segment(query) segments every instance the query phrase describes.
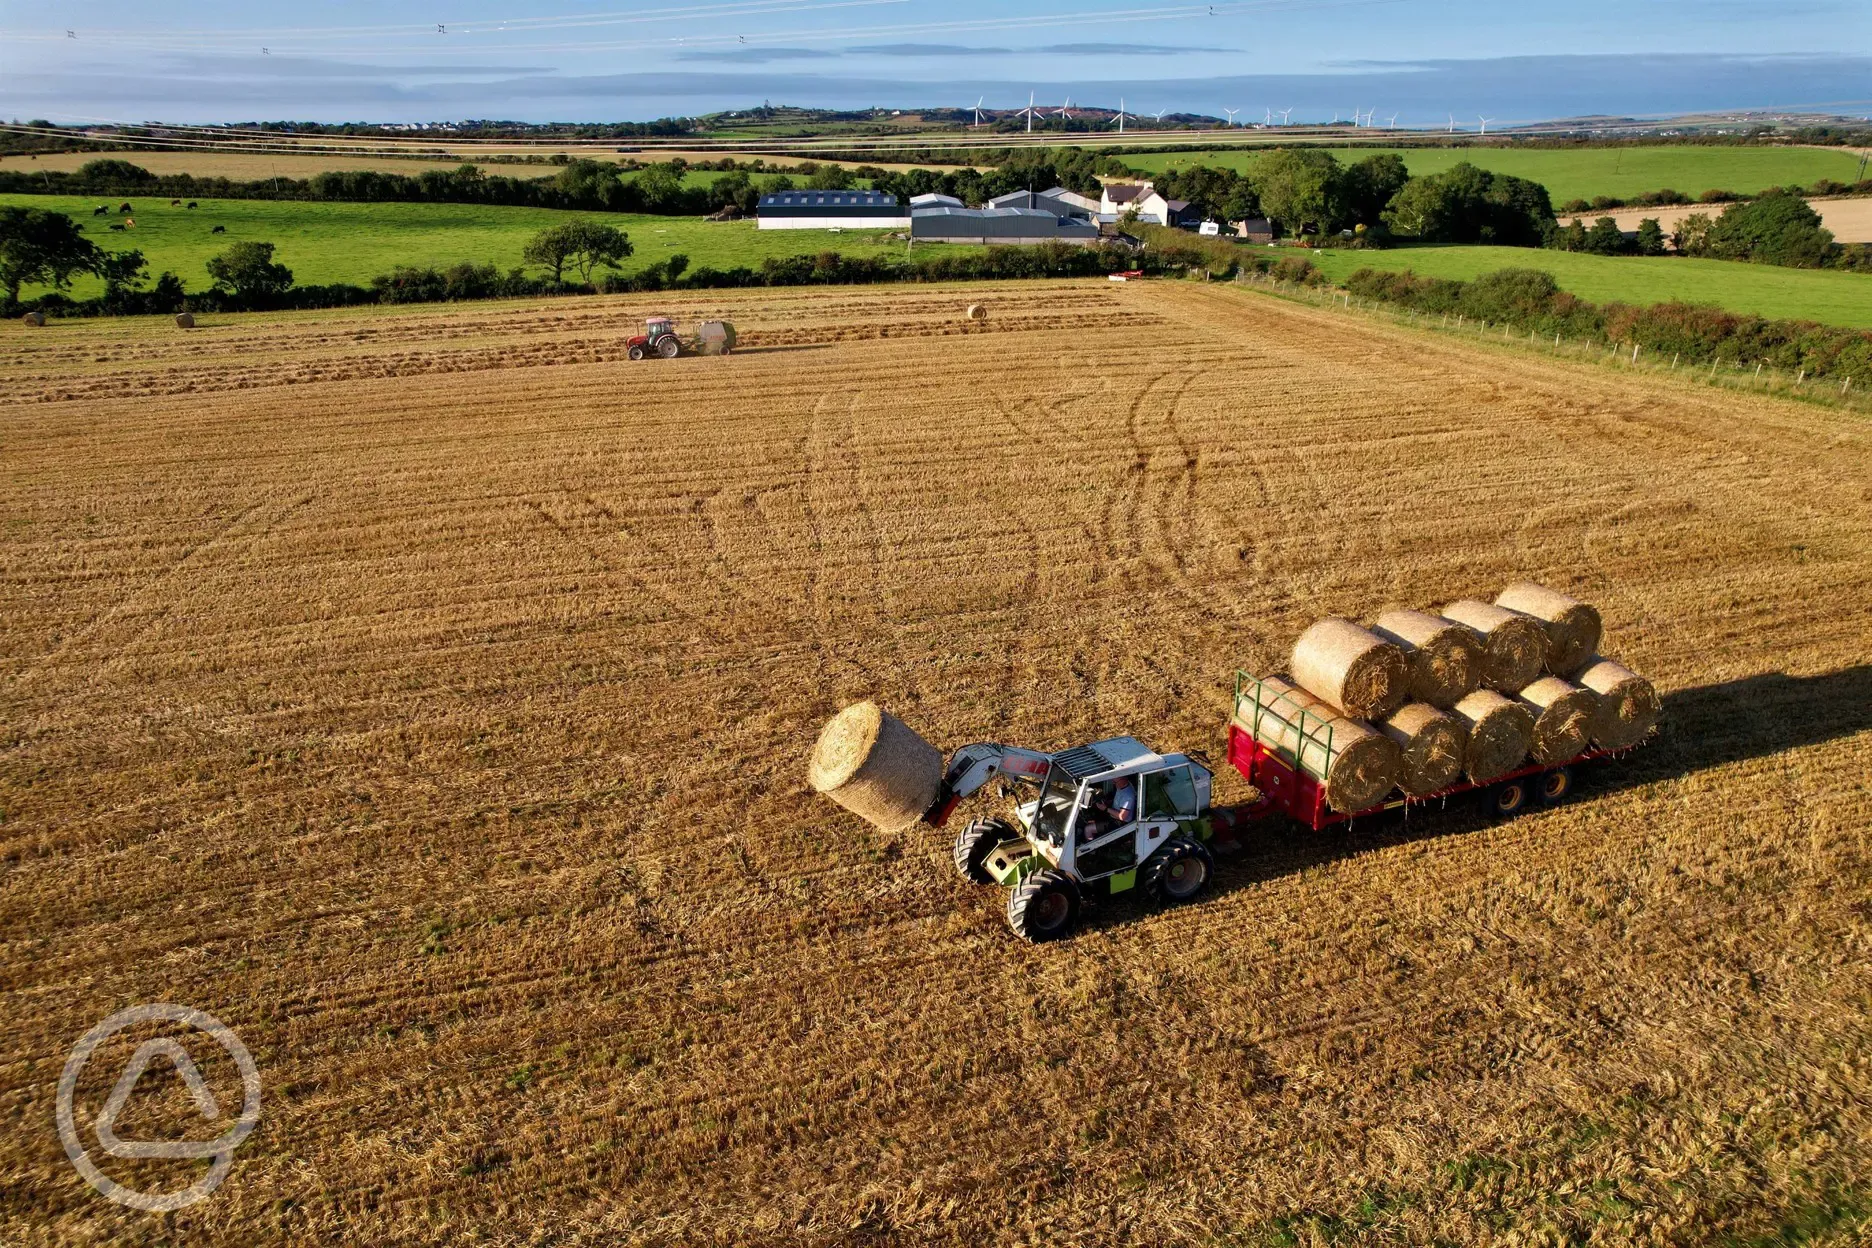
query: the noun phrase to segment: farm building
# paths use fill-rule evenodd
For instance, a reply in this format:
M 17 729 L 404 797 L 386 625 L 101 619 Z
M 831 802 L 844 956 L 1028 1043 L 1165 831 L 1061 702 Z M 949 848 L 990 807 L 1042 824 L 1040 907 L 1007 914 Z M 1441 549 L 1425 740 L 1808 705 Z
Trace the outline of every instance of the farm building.
M 1095 243 L 1100 235 L 1097 226 L 1088 221 L 1044 210 L 1019 207 L 979 209 L 941 207 L 915 212 L 911 220 L 911 238 L 917 241 L 970 243 L 975 244 L 1034 244 L 1051 241 L 1082 245 Z
M 1236 223 L 1235 232 L 1237 238 L 1255 243 L 1269 243 L 1273 241 L 1273 225 L 1267 218 L 1249 218 Z
M 758 200 L 758 229 L 903 228 L 910 224 L 910 217 L 893 194 L 868 190 L 823 191 L 782 191 L 763 195 Z
M 921 209 L 940 207 L 965 207 L 964 201 L 956 197 L 932 192 L 912 196 L 909 202 L 912 213 Z
M 1156 190 L 1151 182 L 1138 184 L 1113 183 L 1103 186 L 1099 210 L 1100 215 L 1114 220 L 1127 212 L 1135 211 L 1140 222 L 1170 226 L 1183 226 L 1193 223 L 1194 217 L 1187 201 L 1168 199 Z
M 1058 187 L 1043 192 L 1015 191 L 988 200 L 985 207 L 989 209 L 1016 208 L 1035 209 L 1052 213 L 1056 216 L 1089 219 L 1098 206 L 1086 197 Z

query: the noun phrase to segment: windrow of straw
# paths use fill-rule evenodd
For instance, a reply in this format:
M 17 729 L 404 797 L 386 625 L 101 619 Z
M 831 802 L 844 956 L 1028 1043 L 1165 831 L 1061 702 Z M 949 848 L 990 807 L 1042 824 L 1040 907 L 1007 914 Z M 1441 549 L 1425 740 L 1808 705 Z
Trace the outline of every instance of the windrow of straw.
M 1245 688 L 1236 708 L 1236 723 L 1267 747 L 1284 752 L 1305 772 L 1323 783 L 1328 805 L 1342 813 L 1356 813 L 1378 805 L 1398 782 L 1403 760 L 1398 744 L 1361 721 L 1347 717 L 1282 674 L 1265 678 Z

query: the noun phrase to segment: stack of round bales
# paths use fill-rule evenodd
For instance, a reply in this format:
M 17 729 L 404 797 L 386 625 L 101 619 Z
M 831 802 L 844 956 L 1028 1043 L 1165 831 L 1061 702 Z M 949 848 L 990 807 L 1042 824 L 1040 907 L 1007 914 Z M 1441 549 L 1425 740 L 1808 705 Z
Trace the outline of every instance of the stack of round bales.
M 943 756 L 913 730 L 873 702 L 867 700 L 847 707 L 823 727 L 809 763 L 808 779 L 812 787 L 886 832 L 897 832 L 917 822 L 936 802 L 943 775 Z

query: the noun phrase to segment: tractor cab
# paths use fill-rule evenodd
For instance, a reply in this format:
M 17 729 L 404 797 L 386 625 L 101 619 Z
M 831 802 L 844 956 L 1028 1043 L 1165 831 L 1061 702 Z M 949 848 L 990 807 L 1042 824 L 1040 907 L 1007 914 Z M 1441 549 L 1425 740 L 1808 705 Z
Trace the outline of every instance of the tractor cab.
M 1120 736 L 1047 756 L 1047 769 L 1035 795 L 1015 806 L 1014 819 L 978 819 L 959 835 L 955 863 L 966 877 L 1011 888 L 1010 923 L 1027 939 L 1050 939 L 1072 926 L 1082 896 L 1118 894 L 1138 887 L 1171 902 L 1189 900 L 1207 884 L 1211 867 L 1207 849 L 1212 773 L 1204 764 L 1183 754 L 1160 755 L 1134 738 Z
M 628 356 L 632 361 L 642 360 L 652 352 L 666 359 L 676 358 L 681 352 L 682 346 L 671 318 L 666 315 L 655 315 L 647 318 L 644 324 L 645 332 L 628 339 Z

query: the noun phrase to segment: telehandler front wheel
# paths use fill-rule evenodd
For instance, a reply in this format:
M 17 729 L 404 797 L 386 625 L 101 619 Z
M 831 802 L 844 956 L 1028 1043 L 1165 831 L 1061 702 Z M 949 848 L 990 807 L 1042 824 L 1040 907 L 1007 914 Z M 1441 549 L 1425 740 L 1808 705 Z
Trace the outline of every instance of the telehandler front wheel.
M 1011 891 L 1008 902 L 1007 919 L 1010 927 L 1017 935 L 1032 944 L 1061 939 L 1070 935 L 1077 925 L 1080 903 L 1078 887 L 1070 877 L 1055 868 L 1042 868 L 1031 873 Z
M 957 835 L 953 848 L 954 862 L 959 874 L 968 881 L 979 884 L 992 884 L 995 880 L 986 870 L 985 863 L 990 854 L 1002 844 L 1014 838 L 1014 831 L 1007 821 L 997 818 L 983 818 L 972 821 Z
M 1210 883 L 1213 872 L 1213 860 L 1207 848 L 1200 842 L 1186 836 L 1176 836 L 1167 841 L 1144 865 L 1142 883 L 1147 894 L 1173 904 L 1188 902 L 1200 894 Z

